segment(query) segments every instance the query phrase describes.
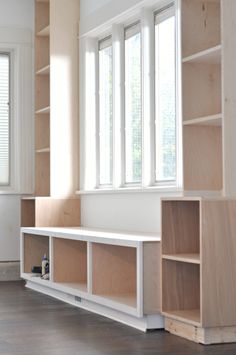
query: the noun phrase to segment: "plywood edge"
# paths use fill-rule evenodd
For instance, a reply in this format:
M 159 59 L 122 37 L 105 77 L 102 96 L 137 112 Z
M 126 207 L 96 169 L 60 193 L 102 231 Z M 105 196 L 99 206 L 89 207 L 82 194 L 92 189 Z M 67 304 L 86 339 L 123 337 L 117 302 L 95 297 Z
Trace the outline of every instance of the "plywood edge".
M 144 314 L 150 314 L 159 313 L 161 308 L 161 242 L 145 242 L 143 248 L 143 263 L 144 267 L 143 271 L 144 275 L 144 283 L 143 287 L 144 301 L 143 308 L 144 306 Z
M 179 336 L 194 342 L 199 343 L 206 345 L 215 344 L 227 343 L 236 342 L 236 326 L 224 327 L 205 328 L 199 327 L 192 325 L 176 320 L 165 318 L 165 330 L 171 333 L 171 334 Z

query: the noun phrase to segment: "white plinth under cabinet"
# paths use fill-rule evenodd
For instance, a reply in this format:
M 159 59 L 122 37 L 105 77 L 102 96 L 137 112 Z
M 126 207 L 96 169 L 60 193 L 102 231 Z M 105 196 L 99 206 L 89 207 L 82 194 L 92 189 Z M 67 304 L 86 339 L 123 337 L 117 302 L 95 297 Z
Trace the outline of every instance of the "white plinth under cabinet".
M 145 331 L 148 329 L 163 328 L 163 319 L 160 313 L 160 237 L 155 235 L 141 235 L 130 233 L 86 229 L 82 228 L 28 228 L 21 228 L 21 277 L 26 280 L 26 286 L 74 305 L 103 315 Z M 38 275 L 31 272 L 33 266 L 40 266 L 44 254 L 48 254 L 50 266 L 50 280 L 44 280 Z

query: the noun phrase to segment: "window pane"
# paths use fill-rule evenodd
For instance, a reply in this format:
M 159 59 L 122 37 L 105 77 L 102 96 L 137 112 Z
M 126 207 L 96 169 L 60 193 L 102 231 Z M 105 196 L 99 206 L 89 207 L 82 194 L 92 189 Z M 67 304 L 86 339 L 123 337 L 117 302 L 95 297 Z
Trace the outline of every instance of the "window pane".
M 0 185 L 9 185 L 9 55 L 5 54 L 0 54 Z
M 155 47 L 156 73 L 155 82 L 156 122 L 156 181 L 172 181 L 176 179 L 176 100 L 175 77 L 176 73 L 175 62 L 175 18 L 172 16 L 155 26 Z
M 142 117 L 141 94 L 141 35 L 140 32 L 125 40 L 125 183 L 136 183 L 141 182 L 142 168 Z
M 99 181 L 100 185 L 108 185 L 112 183 L 112 135 L 113 131 L 112 114 L 112 47 L 110 46 L 99 51 L 99 114 L 99 148 L 100 164 L 99 168 L 100 172 L 100 177 Z

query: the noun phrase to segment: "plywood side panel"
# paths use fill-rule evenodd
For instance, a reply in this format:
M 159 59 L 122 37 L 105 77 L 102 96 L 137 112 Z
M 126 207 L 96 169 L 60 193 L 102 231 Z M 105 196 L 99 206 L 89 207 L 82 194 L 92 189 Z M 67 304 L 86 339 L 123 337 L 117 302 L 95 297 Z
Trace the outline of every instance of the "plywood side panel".
M 44 2 L 44 3 L 35 2 L 35 29 L 36 33 L 37 33 L 49 25 L 49 3 Z
M 50 89 L 49 76 L 47 75 L 43 75 L 45 76 L 36 76 L 35 81 L 35 107 L 36 111 L 43 108 L 50 106 Z
M 222 70 L 223 80 L 223 134 L 224 176 L 224 194 L 229 197 L 236 196 L 236 142 L 235 136 L 236 128 L 236 92 L 235 88 L 236 78 L 236 68 L 235 64 L 236 52 L 236 23 L 235 19 L 236 9 L 236 0 L 222 0 L 222 21 L 224 25 L 222 27 L 222 39 L 223 45 L 222 52 L 223 72 Z
M 162 260 L 162 311 L 164 312 L 180 310 L 193 310 L 200 309 L 200 269 L 199 265 L 178 262 L 174 261 L 166 260 Z
M 183 147 L 184 169 L 184 190 L 221 190 L 223 185 L 222 178 L 222 132 L 221 127 L 191 126 L 185 126 L 183 132 Z
M 184 254 L 199 253 L 199 242 L 200 238 L 199 225 L 199 201 L 162 201 L 162 254 Z
M 35 40 L 35 71 L 37 71 L 50 64 L 49 49 L 49 37 L 36 37 Z
M 34 227 L 35 225 L 35 201 L 33 200 L 21 200 L 21 227 Z
M 42 154 L 36 154 L 35 165 L 35 192 L 36 196 L 49 196 L 50 194 L 50 154 L 48 153 L 44 153 Z
M 48 114 L 41 114 L 43 115 L 38 114 L 36 118 L 35 127 L 35 143 L 36 149 L 39 149 L 50 148 L 50 119 Z
M 87 283 L 87 244 L 86 242 L 53 238 L 53 249 L 54 277 L 54 282 L 83 283 Z
M 93 243 L 92 244 L 92 290 L 93 294 L 108 295 L 136 295 L 136 248 L 117 246 Z
M 200 117 L 208 116 L 217 114 L 221 113 L 222 109 L 221 104 L 221 66 L 216 64 L 212 65 L 203 63 L 205 64 L 193 63 L 195 64 L 183 63 L 183 80 L 182 84 L 183 90 L 183 121 L 188 120 Z
M 183 56 L 185 57 L 203 50 L 213 47 L 221 43 L 221 36 L 220 29 L 221 31 L 220 18 L 220 0 L 213 1 L 195 0 L 182 0 L 181 4 L 182 6 L 182 48 Z
M 79 83 L 78 74 L 79 65 L 78 52 L 78 34 L 79 12 L 79 0 L 50 0 L 50 73 L 51 101 L 50 107 L 51 121 L 51 197 L 73 196 L 78 187 L 78 178 L 79 168 L 78 161 L 79 154 L 78 143 L 79 141 L 78 136 L 79 132 L 78 125 L 78 105 L 79 101 L 78 88 Z
M 36 227 L 75 227 L 80 226 L 80 201 L 78 198 L 64 199 L 57 199 L 49 198 L 47 199 L 36 199 L 36 222 L 35 220 Z
M 202 201 L 202 266 L 202 308 L 203 326 L 207 327 L 226 326 L 231 326 L 236 324 L 236 309 L 235 305 L 236 295 L 236 275 L 235 271 L 236 251 L 236 201 Z
M 28 235 L 24 235 L 24 272 L 27 273 L 31 273 L 31 270 L 33 266 L 41 266 L 42 263 L 42 259 L 45 253 L 49 257 L 49 238 L 44 236 L 32 235 L 30 235 L 26 234 Z
M 143 248 L 143 296 L 144 300 L 143 306 L 144 314 L 150 314 L 159 313 L 161 308 L 161 243 L 155 243 L 149 242 L 151 243 L 144 243 Z

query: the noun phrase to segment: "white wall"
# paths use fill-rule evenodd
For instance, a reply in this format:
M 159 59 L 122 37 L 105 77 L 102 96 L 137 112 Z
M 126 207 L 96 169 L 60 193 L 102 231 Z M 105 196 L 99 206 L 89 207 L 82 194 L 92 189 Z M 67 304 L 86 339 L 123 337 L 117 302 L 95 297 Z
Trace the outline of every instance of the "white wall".
M 145 232 L 160 232 L 160 197 L 168 194 L 167 193 L 151 192 L 145 192 L 135 193 L 128 193 L 90 194 L 81 196 L 81 211 L 82 225 L 86 227 L 96 227 Z M 80 16 L 81 20 L 80 35 L 87 33 L 103 23 L 108 22 L 113 18 L 117 18 L 120 14 L 130 8 L 134 8 L 144 2 L 144 0 L 81 0 L 81 9 Z M 153 4 L 153 0 L 145 0 L 145 3 Z M 173 192 L 168 195 L 174 196 Z
M 0 195 L 0 261 L 10 261 L 19 260 L 19 246 L 20 224 L 20 196 L 12 195 Z M 34 26 L 34 0 L 0 0 L 0 27 L 17 28 L 27 28 L 33 30 Z

